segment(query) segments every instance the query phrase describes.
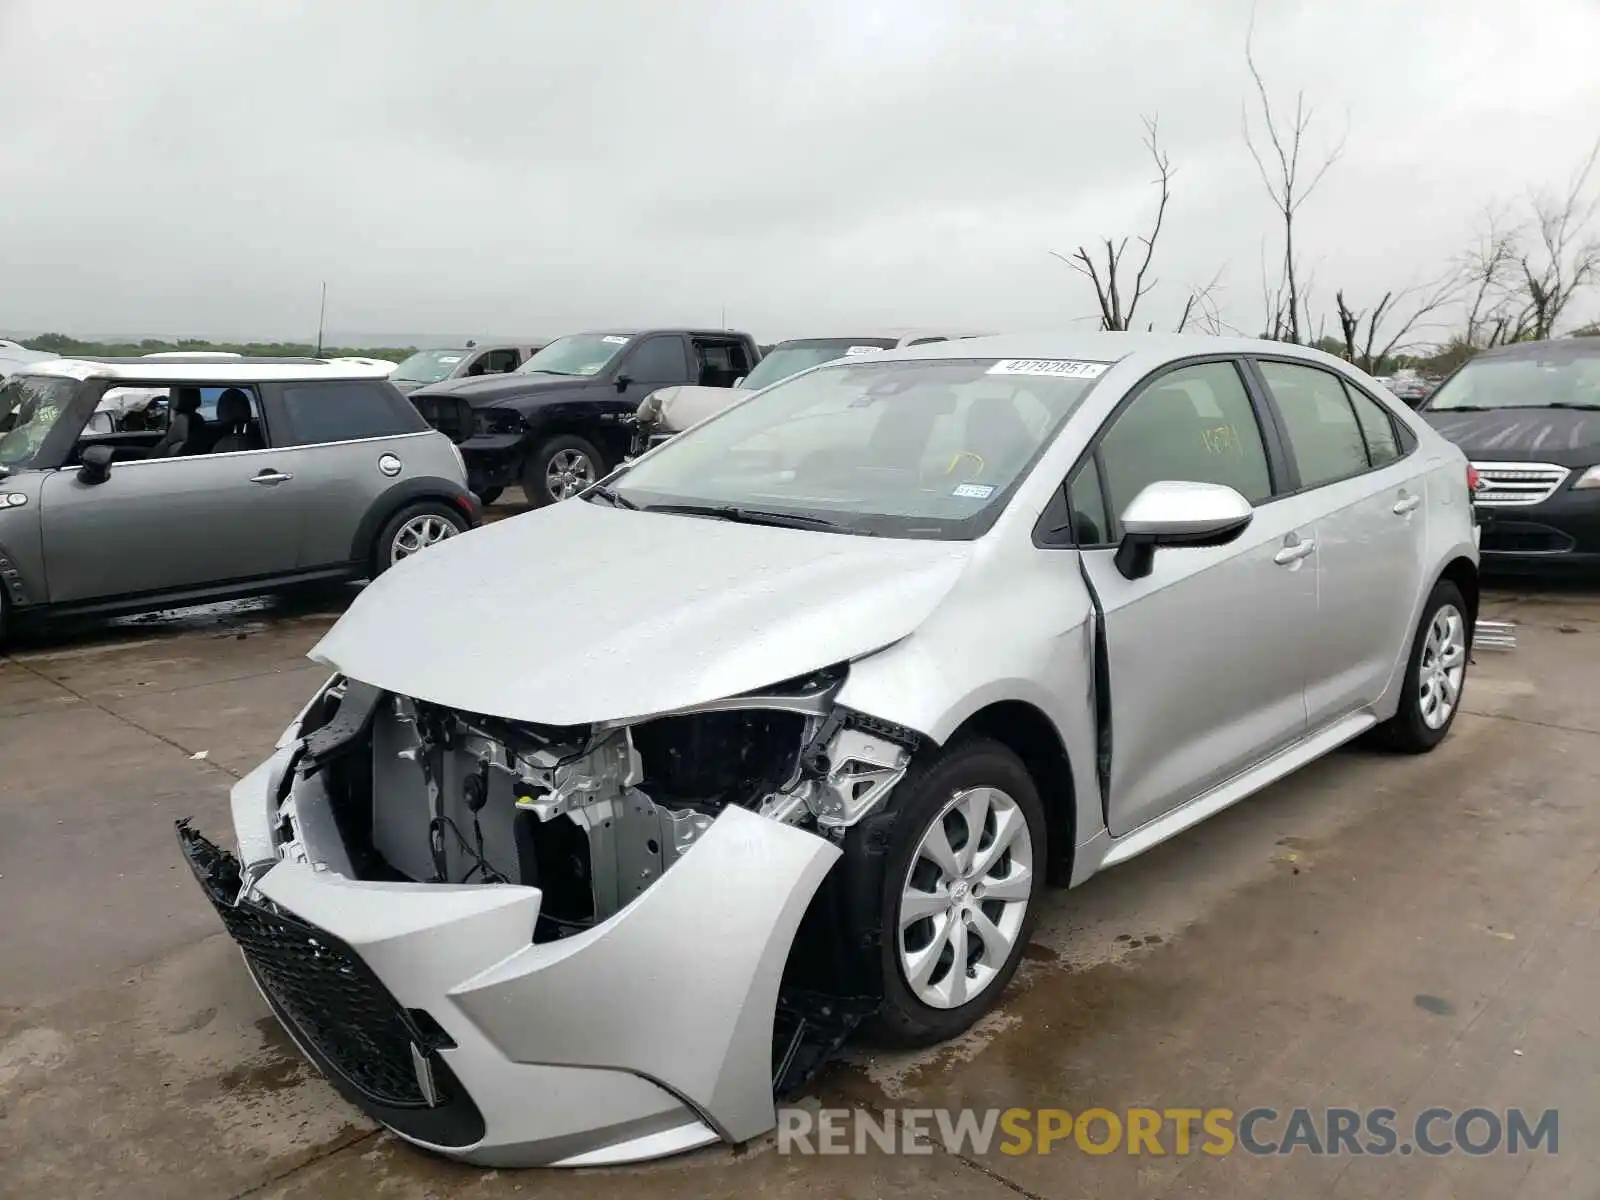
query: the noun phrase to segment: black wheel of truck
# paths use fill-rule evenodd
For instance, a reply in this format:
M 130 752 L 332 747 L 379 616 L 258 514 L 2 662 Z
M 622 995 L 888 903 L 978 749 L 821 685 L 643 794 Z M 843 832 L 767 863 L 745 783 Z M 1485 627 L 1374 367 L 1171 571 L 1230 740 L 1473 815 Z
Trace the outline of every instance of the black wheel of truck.
M 571 498 L 600 479 L 605 472 L 604 458 L 599 450 L 587 440 L 576 435 L 564 434 L 548 438 L 539 443 L 524 462 L 521 473 L 522 486 L 530 505 L 537 508 Z
M 476 493 L 480 504 L 486 507 L 495 503 L 502 494 L 504 489 L 497 486 L 483 489 Z

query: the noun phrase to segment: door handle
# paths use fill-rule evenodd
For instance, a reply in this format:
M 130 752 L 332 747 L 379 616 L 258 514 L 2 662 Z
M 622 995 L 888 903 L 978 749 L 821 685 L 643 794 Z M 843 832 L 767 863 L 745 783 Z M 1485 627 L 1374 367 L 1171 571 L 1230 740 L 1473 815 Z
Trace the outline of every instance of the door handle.
M 1407 514 L 1414 510 L 1421 502 L 1421 497 L 1416 495 L 1402 495 L 1393 506 L 1393 513 L 1400 515 Z
M 1311 538 L 1296 539 L 1293 543 L 1287 542 L 1274 556 L 1274 563 L 1281 565 L 1287 565 L 1297 562 L 1311 554 L 1315 548 L 1315 540 Z
M 271 469 L 265 469 L 251 478 L 251 482 L 264 485 L 273 486 L 293 479 L 292 474 L 279 472 Z

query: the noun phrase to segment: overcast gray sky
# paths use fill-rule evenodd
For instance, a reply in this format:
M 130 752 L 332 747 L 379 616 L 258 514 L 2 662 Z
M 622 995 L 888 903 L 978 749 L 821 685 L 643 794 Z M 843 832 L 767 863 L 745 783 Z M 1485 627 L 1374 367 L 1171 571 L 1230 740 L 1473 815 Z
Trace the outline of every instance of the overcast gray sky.
M 1139 116 L 1156 113 L 1177 173 L 1148 315 L 1170 324 L 1189 287 L 1225 268 L 1221 306 L 1234 323 L 1259 327 L 1263 244 L 1278 231 L 1241 133 L 1249 0 L 985 0 L 677 0 L 272 0 L 0 0 L 0 329 L 308 337 L 315 330 L 319 281 L 328 280 L 331 330 L 548 334 L 609 323 L 717 323 L 722 318 L 765 339 L 883 325 L 952 325 L 987 330 L 1059 327 L 1093 312 L 1088 286 L 1047 251 L 1143 228 L 1155 201 Z M 1566 179 L 1600 132 L 1600 3 L 1581 0 L 1268 0 L 1257 21 L 1257 58 L 1281 104 L 1302 87 L 1316 107 L 1308 152 L 1320 153 L 1348 131 L 1347 150 L 1301 213 L 1305 265 L 1328 302 L 1336 285 L 1360 297 L 1432 275 L 1464 244 L 1483 205 Z

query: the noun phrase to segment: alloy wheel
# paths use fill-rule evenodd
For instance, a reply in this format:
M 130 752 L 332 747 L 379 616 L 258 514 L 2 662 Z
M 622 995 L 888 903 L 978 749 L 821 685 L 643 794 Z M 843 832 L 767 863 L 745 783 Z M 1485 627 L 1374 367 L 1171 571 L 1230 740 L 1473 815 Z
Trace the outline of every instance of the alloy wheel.
M 1429 626 L 1420 663 L 1418 680 L 1420 712 L 1423 721 L 1430 729 L 1439 730 L 1449 721 L 1459 702 L 1466 665 L 1466 630 L 1464 617 L 1454 605 L 1446 604 L 1437 610 Z
M 422 514 L 408 520 L 397 532 L 391 544 L 390 563 L 396 563 L 458 533 L 457 527 L 447 519 L 433 514 Z
M 900 966 L 909 989 L 922 1003 L 936 1009 L 953 1009 L 973 1001 L 994 984 L 1012 954 L 1031 900 L 1034 879 L 1031 837 L 1023 810 L 1009 794 L 990 786 L 958 791 L 924 831 L 911 860 L 899 902 L 896 931 Z
M 594 483 L 596 479 L 595 465 L 584 452 L 574 449 L 557 451 L 549 460 L 546 471 L 546 484 L 549 494 L 556 500 L 564 500 L 576 495 Z

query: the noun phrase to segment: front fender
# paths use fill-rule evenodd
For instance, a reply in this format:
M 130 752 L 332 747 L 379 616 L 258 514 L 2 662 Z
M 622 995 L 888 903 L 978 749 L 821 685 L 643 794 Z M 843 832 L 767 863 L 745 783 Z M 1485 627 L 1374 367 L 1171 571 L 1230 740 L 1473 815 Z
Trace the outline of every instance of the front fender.
M 25 472 L 0 479 L 0 588 L 7 603 L 15 609 L 46 603 L 48 596 L 43 549 L 41 504 L 42 482 L 47 472 Z

